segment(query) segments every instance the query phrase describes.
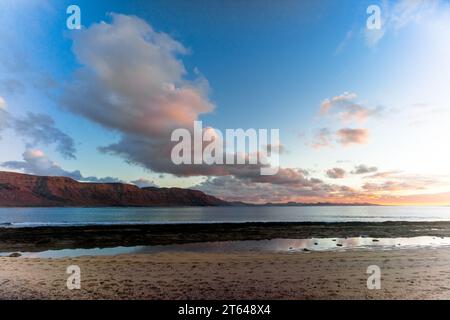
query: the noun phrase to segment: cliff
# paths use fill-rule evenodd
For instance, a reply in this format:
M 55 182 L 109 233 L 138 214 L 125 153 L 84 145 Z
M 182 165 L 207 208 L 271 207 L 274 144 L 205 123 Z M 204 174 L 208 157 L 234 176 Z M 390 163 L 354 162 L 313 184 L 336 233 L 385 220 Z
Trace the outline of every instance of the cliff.
M 230 203 L 208 195 L 200 191 L 178 188 L 140 188 L 134 185 L 119 183 L 87 183 L 79 182 L 67 177 L 48 177 L 0 171 L 0 207 L 56 207 L 60 206 L 75 207 L 127 206 L 211 206 L 230 205 Z

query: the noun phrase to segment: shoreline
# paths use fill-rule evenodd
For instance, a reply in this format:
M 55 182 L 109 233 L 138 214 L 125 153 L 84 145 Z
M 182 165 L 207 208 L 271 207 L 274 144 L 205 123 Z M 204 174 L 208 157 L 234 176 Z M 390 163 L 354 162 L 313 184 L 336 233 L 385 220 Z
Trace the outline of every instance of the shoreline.
M 349 222 L 327 223 L 298 222 L 294 223 L 281 222 L 253 223 L 179 224 L 109 225 L 73 226 L 10 228 L 0 228 L 0 251 L 21 251 L 34 252 L 55 249 L 66 249 L 115 247 L 122 246 L 127 247 L 194 243 L 202 242 L 289 239 L 327 238 L 365 237 L 382 238 L 411 237 L 423 236 L 446 237 L 450 236 L 450 221 L 441 222 L 396 222 Z
M 87 255 L 75 257 L 44 258 L 40 257 L 0 257 L 0 299 L 113 299 L 126 300 L 141 299 L 232 300 L 301 299 L 450 299 L 450 247 L 444 247 L 379 250 L 368 249 L 296 252 L 249 251 L 235 252 L 219 251 L 215 252 L 169 251 L 146 253 L 132 253 L 113 255 Z M 48 250 L 142 245 L 184 244 L 193 242 L 284 239 L 330 237 L 349 238 L 362 235 L 379 238 L 425 236 L 445 237 L 450 235 L 450 222 L 383 222 L 377 223 L 354 222 L 350 223 L 257 223 L 221 224 L 134 225 L 55 227 L 0 228 L 0 251 L 25 251 L 34 252 Z M 374 265 L 381 268 L 381 290 L 367 290 L 367 268 Z M 67 290 L 67 268 L 74 265 L 79 266 L 81 273 L 81 290 Z
M 435 250 L 419 249 L 409 250 L 375 251 L 314 252 L 303 254 L 273 253 L 158 253 L 154 254 L 51 259 L 39 258 L 0 258 L 0 299 L 108 299 L 129 300 L 133 299 L 168 300 L 178 299 L 195 300 L 236 300 L 253 299 L 257 300 L 278 299 L 313 300 L 332 299 L 450 299 L 450 269 L 450 247 Z M 68 276 L 65 269 L 73 264 L 79 266 L 81 271 L 81 290 L 68 290 L 66 284 Z M 377 265 L 381 270 L 381 290 L 371 290 L 367 289 L 367 267 Z

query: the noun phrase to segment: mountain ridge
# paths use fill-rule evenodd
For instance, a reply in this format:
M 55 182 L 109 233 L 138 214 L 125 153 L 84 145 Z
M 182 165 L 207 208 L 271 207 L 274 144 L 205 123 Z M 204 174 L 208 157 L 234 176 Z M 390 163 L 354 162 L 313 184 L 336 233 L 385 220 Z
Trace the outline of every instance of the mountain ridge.
M 0 171 L 0 207 L 96 207 L 119 206 L 141 207 L 154 206 L 224 206 L 231 205 L 231 203 L 206 194 L 201 191 L 181 188 L 140 188 L 134 185 L 122 183 L 100 183 L 80 182 L 67 177 L 58 177 L 38 176 L 19 173 Z
M 14 172 L 0 171 L 0 207 L 122 207 L 152 207 L 209 206 L 327 206 L 372 206 L 376 204 L 364 203 L 334 203 L 330 202 L 308 203 L 293 202 L 256 204 L 226 201 L 198 190 L 180 188 L 174 187 L 170 188 L 148 187 L 140 188 L 136 185 L 123 183 L 80 182 L 68 177 L 40 176 Z

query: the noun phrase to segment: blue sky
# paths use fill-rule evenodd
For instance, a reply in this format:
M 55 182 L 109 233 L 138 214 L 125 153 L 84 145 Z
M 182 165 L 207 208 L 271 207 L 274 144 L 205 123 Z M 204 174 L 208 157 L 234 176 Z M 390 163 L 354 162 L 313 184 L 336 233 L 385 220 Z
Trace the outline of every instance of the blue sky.
M 0 6 L 1 43 L 0 48 L 0 96 L 12 124 L 0 131 L 0 161 L 5 169 L 38 174 L 66 174 L 75 178 L 110 177 L 127 182 L 141 180 L 161 186 L 195 187 L 229 199 L 260 201 L 374 200 L 386 203 L 448 202 L 448 162 L 450 154 L 444 147 L 449 117 L 448 91 L 450 65 L 446 57 L 450 50 L 449 2 L 445 1 L 215 1 L 41 1 L 5 0 Z M 102 21 L 116 31 L 120 28 L 137 27 L 137 20 L 152 28 L 149 37 L 164 33 L 169 40 L 155 40 L 155 46 L 175 43 L 184 47 L 183 52 L 171 54 L 168 69 L 172 63 L 180 64 L 185 71 L 179 76 L 160 66 L 155 66 L 178 86 L 193 89 L 203 104 L 212 104 L 213 110 L 194 113 L 204 124 L 222 130 L 229 128 L 280 128 L 281 144 L 287 149 L 281 156 L 282 174 L 294 180 L 293 185 L 246 180 L 238 175 L 191 174 L 179 177 L 163 165 L 130 153 L 129 146 L 140 150 L 138 140 L 149 139 L 143 149 L 160 142 L 161 131 L 153 138 L 151 128 L 139 132 L 109 115 L 107 109 L 100 109 L 98 114 L 93 100 L 87 101 L 90 91 L 77 91 L 76 80 L 99 86 L 96 90 L 112 90 L 104 78 L 88 78 L 100 62 L 90 59 L 106 48 L 114 63 L 114 49 L 120 54 L 131 42 L 109 44 L 104 48 L 95 28 Z M 28 112 L 49 115 L 54 123 L 35 131 L 14 128 L 15 119 L 25 119 Z M 366 28 L 367 8 L 372 3 L 381 7 L 382 29 L 377 38 Z M 66 9 L 71 3 L 81 7 L 82 30 L 68 30 Z M 127 93 L 140 94 L 138 83 L 159 81 L 155 76 L 146 74 L 134 80 L 131 74 Z M 75 155 L 67 157 L 58 147 L 66 136 L 73 140 Z M 35 138 L 51 127 L 57 129 L 53 138 Z M 113 116 L 125 118 L 134 111 L 132 104 Z M 102 152 L 97 148 L 114 144 L 126 137 L 120 145 Z M 120 14 L 128 19 L 120 25 L 110 13 Z M 251 189 L 248 194 L 234 194 L 230 189 Z M 357 175 L 357 166 L 374 169 Z M 328 112 L 319 112 L 327 100 L 331 105 Z M 71 94 L 77 103 L 66 103 Z M 280 195 L 271 199 L 267 193 Z M 130 58 L 142 56 L 132 52 Z

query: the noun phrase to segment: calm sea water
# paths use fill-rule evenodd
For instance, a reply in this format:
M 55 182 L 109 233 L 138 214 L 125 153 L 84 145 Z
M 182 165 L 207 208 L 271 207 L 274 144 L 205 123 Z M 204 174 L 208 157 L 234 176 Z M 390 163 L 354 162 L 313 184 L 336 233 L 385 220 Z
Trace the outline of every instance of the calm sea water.
M 421 237 L 399 238 L 368 238 L 363 237 L 343 238 L 323 238 L 301 239 L 273 239 L 269 240 L 212 242 L 149 246 L 117 247 L 104 248 L 47 250 L 39 252 L 19 252 L 21 257 L 32 258 L 57 258 L 91 256 L 106 256 L 132 254 L 148 254 L 164 252 L 206 252 L 213 253 L 236 252 L 286 252 L 295 253 L 299 252 L 324 251 L 371 250 L 390 250 L 426 248 L 431 249 L 446 247 L 450 247 L 450 237 L 439 237 L 423 236 Z M 0 256 L 8 256 L 13 252 L 0 252 Z
M 53 225 L 80 225 L 103 224 L 157 224 L 180 223 L 257 222 L 349 222 L 353 221 L 370 222 L 395 221 L 450 221 L 450 207 L 421 207 L 362 206 L 358 207 L 193 207 L 171 208 L 0 208 L 0 226 L 8 227 L 23 227 Z

